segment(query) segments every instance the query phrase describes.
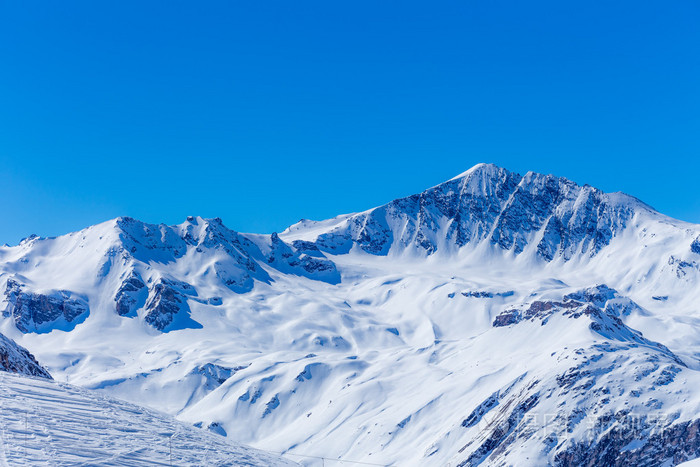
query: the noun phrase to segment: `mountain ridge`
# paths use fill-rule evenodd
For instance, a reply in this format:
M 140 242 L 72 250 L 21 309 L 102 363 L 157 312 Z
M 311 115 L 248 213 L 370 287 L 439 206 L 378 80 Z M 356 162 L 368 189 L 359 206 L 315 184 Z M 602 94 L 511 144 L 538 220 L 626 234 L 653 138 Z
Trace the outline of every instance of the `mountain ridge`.
M 318 242 L 319 246 L 332 253 L 345 253 L 355 244 L 365 251 L 374 254 L 388 254 L 398 241 L 400 249 L 412 246 L 422 248 L 429 254 L 435 253 L 439 247 L 449 246 L 449 239 L 457 248 L 487 239 L 505 250 L 514 249 L 518 255 L 530 240 L 521 234 L 523 230 L 531 234 L 543 229 L 544 238 L 538 242 L 538 254 L 547 261 L 552 261 L 557 253 L 570 257 L 580 243 L 585 242 L 582 249 L 585 253 L 592 242 L 591 253 L 596 254 L 618 231 L 623 229 L 636 210 L 657 216 L 657 211 L 636 198 L 622 193 L 605 193 L 587 185 L 581 186 L 565 178 L 528 172 L 524 176 L 490 164 L 478 164 L 464 173 L 415 195 L 397 199 L 386 204 L 359 213 L 337 216 L 337 224 L 331 228 L 337 232 L 305 237 L 303 231 L 331 221 L 296 223 L 282 233 L 283 238 L 302 238 Z M 561 235 L 576 229 L 589 229 L 588 238 L 580 233 L 571 236 Z M 448 219 L 449 223 L 437 239 L 435 233 L 441 227 L 442 219 Z M 597 210 L 601 215 L 595 220 L 591 214 Z M 607 224 L 600 225 L 601 217 Z

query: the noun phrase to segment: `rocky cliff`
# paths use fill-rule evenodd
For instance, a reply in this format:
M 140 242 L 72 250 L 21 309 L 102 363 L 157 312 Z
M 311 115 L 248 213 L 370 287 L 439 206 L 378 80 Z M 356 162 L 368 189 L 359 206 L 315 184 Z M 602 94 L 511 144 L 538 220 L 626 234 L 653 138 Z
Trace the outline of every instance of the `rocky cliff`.
M 32 354 L 26 349 L 18 345 L 13 341 L 0 333 L 0 370 L 8 372 L 21 374 L 29 376 L 34 376 L 48 379 L 52 379 L 51 375 L 40 365 Z

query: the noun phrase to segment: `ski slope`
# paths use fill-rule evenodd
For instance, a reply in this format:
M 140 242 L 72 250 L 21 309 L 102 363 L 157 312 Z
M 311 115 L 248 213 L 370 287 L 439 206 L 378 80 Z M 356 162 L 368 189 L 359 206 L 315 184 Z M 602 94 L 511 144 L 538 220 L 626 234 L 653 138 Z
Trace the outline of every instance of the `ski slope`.
M 191 465 L 213 466 L 218 465 L 261 466 L 290 466 L 295 464 L 279 457 L 235 444 L 220 436 L 186 425 L 160 413 L 72 386 L 40 378 L 0 372 L 0 465 L 7 466 L 27 465 L 73 466 Z

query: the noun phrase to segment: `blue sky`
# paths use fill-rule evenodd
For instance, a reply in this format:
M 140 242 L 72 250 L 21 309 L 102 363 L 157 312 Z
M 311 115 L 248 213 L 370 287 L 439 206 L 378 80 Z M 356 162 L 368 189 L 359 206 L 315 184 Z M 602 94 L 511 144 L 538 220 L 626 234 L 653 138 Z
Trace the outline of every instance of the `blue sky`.
M 275 2 L 74 2 L 0 2 L 0 198 L 3 202 L 0 242 L 15 243 L 28 234 L 57 235 L 125 214 L 150 222 L 181 223 L 187 215 L 218 216 L 233 230 L 261 232 L 279 231 L 301 218 L 321 219 L 345 212 L 362 210 L 437 184 L 480 162 L 492 162 L 522 173 L 531 170 L 560 175 L 610 191 L 626 191 L 667 214 L 700 223 L 700 199 L 697 188 L 700 169 L 700 5 L 696 1 L 658 2 L 532 2 L 499 0 L 440 2 Z

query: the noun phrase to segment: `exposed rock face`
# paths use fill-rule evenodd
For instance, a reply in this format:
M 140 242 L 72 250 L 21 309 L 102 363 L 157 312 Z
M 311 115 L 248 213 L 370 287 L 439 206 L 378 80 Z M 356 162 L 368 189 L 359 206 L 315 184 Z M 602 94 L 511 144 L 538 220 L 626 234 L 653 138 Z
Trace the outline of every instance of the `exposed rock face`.
M 190 318 L 190 308 L 187 302 L 187 296 L 196 296 L 196 292 L 193 287 L 186 283 L 163 278 L 160 278 L 151 289 L 145 309 L 146 313 L 144 317 L 145 322 L 157 329 L 164 332 L 188 328 L 202 328 L 200 324 Z
M 297 240 L 291 242 L 293 248 L 298 252 L 310 256 L 323 258 L 323 255 L 315 243 L 307 241 Z
M 626 466 L 649 466 L 676 465 L 700 457 L 700 419 L 673 425 L 667 422 L 659 426 L 665 417 L 641 417 L 634 421 L 634 428 L 627 427 L 620 423 L 609 430 L 595 442 L 585 442 L 577 443 L 555 456 L 555 465 L 560 466 L 585 465 Z M 642 442 L 639 438 L 653 431 L 657 431 Z M 606 420 L 602 419 L 600 425 L 607 425 Z M 624 421 L 624 413 L 620 418 Z
M 162 271 L 161 266 L 182 262 L 202 264 L 200 275 L 214 287 L 223 285 L 237 294 L 250 291 L 256 282 L 271 283 L 270 270 L 307 277 L 313 280 L 336 283 L 341 279 L 334 263 L 328 260 L 312 242 L 297 242 L 295 247 L 285 242 L 276 235 L 244 235 L 226 228 L 220 220 L 189 217 L 185 223 L 174 226 L 148 224 L 128 217 L 115 219 L 111 227 L 92 234 L 88 230 L 78 233 L 72 247 L 79 250 L 89 245 L 100 245 L 104 241 L 109 245 L 98 259 L 96 281 L 92 288 L 98 292 L 105 288 L 103 284 L 118 284 L 110 292 L 114 301 L 114 311 L 120 316 L 134 318 L 139 316 L 148 324 L 161 331 L 202 327 L 191 318 L 186 296 L 197 297 L 193 286 Z M 69 331 L 88 316 L 88 299 L 70 290 L 28 291 L 14 272 L 29 273 L 42 262 L 52 262 L 56 257 L 43 251 L 32 255 L 32 264 L 28 255 L 33 249 L 45 247 L 57 240 L 33 236 L 18 246 L 25 254 L 7 266 L 10 272 L 0 309 L 5 317 L 11 317 L 20 331 L 42 333 L 57 329 Z M 221 305 L 222 297 L 214 297 L 210 300 L 196 300 L 202 304 Z M 83 249 L 81 260 L 89 258 Z
M 583 317 L 590 320 L 589 329 L 605 338 L 627 342 L 633 342 L 639 345 L 651 347 L 667 355 L 680 365 L 686 365 L 664 345 L 645 339 L 642 334 L 624 324 L 620 317 L 640 309 L 637 304 L 625 297 L 621 297 L 616 291 L 603 284 L 565 295 L 561 301 L 537 300 L 526 304 L 521 309 L 508 309 L 496 316 L 493 323 L 494 327 L 508 326 L 525 321 L 540 321 L 541 325 L 546 325 L 549 319 L 554 315 L 559 314 L 570 319 L 577 319 Z
M 49 332 L 53 329 L 71 330 L 88 315 L 89 309 L 86 301 L 79 297 L 75 297 L 71 292 L 60 290 L 42 294 L 25 291 L 23 285 L 12 279 L 8 279 L 5 292 L 6 307 L 3 312 L 3 316 L 12 318 L 17 328 L 24 333 L 34 332 L 39 333 Z
M 185 377 L 180 380 L 185 387 L 194 389 L 188 395 L 188 399 L 191 403 L 195 403 L 205 397 L 218 388 L 239 371 L 243 370 L 250 365 L 241 365 L 227 366 L 216 363 L 208 362 L 209 363 L 200 364 L 194 367 Z M 202 426 L 202 422 L 194 424 L 197 426 Z
M 498 315 L 494 321 L 493 326 L 502 326 L 519 322 L 523 320 L 531 320 L 540 319 L 545 325 L 547 318 L 555 312 L 562 311 L 564 315 L 573 318 L 577 318 L 583 314 L 602 321 L 604 315 L 612 319 L 616 319 L 623 315 L 627 315 L 634 310 L 640 310 L 639 306 L 627 298 L 621 296 L 614 290 L 603 284 L 576 292 L 564 295 L 561 301 L 551 300 L 537 300 L 527 303 L 519 309 L 509 309 Z
M 697 237 L 691 244 L 690 248 L 693 253 L 700 254 L 700 237 Z
M 505 297 L 509 297 L 514 295 L 514 291 L 497 292 L 481 291 L 469 291 L 461 293 L 463 296 L 469 298 L 484 298 Z
M 340 282 L 340 276 L 334 263 L 323 257 L 319 250 L 313 243 L 296 241 L 290 245 L 285 242 L 279 237 L 277 233 L 272 233 L 270 239 L 269 250 L 266 256 L 266 262 L 281 271 L 286 273 L 304 276 L 314 279 L 334 284 Z
M 461 450 L 465 454 L 460 466 L 507 465 L 518 450 L 549 460 L 547 465 L 640 465 L 649 466 L 672 465 L 699 456 L 698 420 L 677 420 L 681 415 L 660 400 L 678 400 L 688 396 L 683 378 L 692 372 L 681 359 L 662 344 L 652 341 L 624 324 L 621 317 L 639 309 L 638 305 L 603 284 L 564 295 L 560 300 L 534 300 L 500 313 L 492 323 L 495 328 L 510 326 L 530 326 L 531 332 L 537 332 L 533 325 L 543 330 L 557 319 L 556 329 L 562 329 L 562 320 L 574 320 L 563 327 L 574 329 L 573 336 L 580 336 L 586 327 L 598 336 L 594 344 L 578 348 L 562 347 L 549 355 L 552 372 L 532 377 L 525 373 L 514 382 L 481 401 L 464 419 L 460 426 L 474 434 Z
M 538 393 L 531 395 L 524 400 L 517 403 L 517 404 L 503 421 L 493 426 L 486 440 L 475 450 L 471 454 L 466 460 L 459 464 L 459 466 L 469 466 L 481 464 L 488 455 L 498 451 L 502 444 L 507 444 L 508 441 L 512 442 L 516 431 L 527 413 L 539 402 L 540 397 Z
M 200 374 L 204 376 L 209 380 L 217 387 L 222 384 L 232 375 L 237 371 L 246 367 L 238 367 L 232 368 L 210 363 L 205 364 L 197 367 L 192 370 L 193 374 Z
M 13 341 L 0 333 L 0 370 L 10 372 L 50 379 L 52 379 L 51 375 L 38 363 L 33 355 L 26 349 L 18 345 Z
M 502 397 L 500 391 L 498 391 L 492 395 L 482 402 L 473 410 L 469 416 L 462 421 L 462 426 L 466 428 L 470 428 L 480 422 L 484 414 L 488 412 L 496 406 L 499 402 Z
M 384 206 L 350 217 L 332 231 L 318 236 L 316 243 L 320 249 L 337 253 L 347 252 L 354 245 L 371 254 L 386 255 L 390 250 L 419 249 L 431 254 L 444 247 L 460 248 L 468 244 L 486 241 L 501 248 L 519 254 L 541 235 L 535 247 L 537 256 L 547 261 L 562 257 L 567 260 L 579 252 L 593 256 L 609 243 L 616 233 L 623 229 L 634 213 L 629 203 L 620 203 L 607 194 L 588 186 L 580 186 L 566 179 L 552 176 L 529 173 L 524 176 L 484 163 L 462 176 L 441 184 L 422 193 L 393 201 Z
M 139 274 L 132 270 L 131 273 L 125 278 L 117 292 L 115 297 L 116 307 L 116 312 L 121 316 L 134 316 L 139 306 L 140 299 L 146 290 L 146 286 Z
M 269 236 L 241 234 L 225 227 L 220 218 L 208 219 L 188 217 L 186 222 L 178 226 L 152 225 L 129 218 L 119 218 L 116 222 L 123 250 L 131 257 L 146 265 L 151 261 L 168 264 L 186 256 L 215 256 L 216 260 L 211 264 L 211 272 L 235 293 L 245 293 L 253 288 L 255 280 L 267 283 L 271 282 L 270 275 L 260 264 L 266 264 L 285 273 L 302 275 L 314 280 L 336 283 L 341 279 L 334 264 L 325 258 L 316 245 L 310 242 L 301 242 L 293 246 L 284 242 L 275 233 Z M 132 309 L 131 298 L 121 294 L 122 303 L 119 309 L 128 314 Z M 138 284 L 134 281 L 126 285 L 124 292 L 131 292 Z
M 207 363 L 196 367 L 192 370 L 191 374 L 196 375 L 201 375 L 204 379 L 203 390 L 209 392 L 215 389 L 225 382 L 229 378 L 237 372 L 248 367 L 243 365 L 228 367 L 212 363 Z
M 466 454 L 459 466 L 494 465 L 509 465 L 508 459 L 513 451 L 525 447 L 531 454 L 539 451 L 540 459 L 549 458 L 548 465 L 570 466 L 575 465 L 631 465 L 660 466 L 672 459 L 671 465 L 699 456 L 698 421 L 676 422 L 676 416 L 656 399 L 659 393 L 675 394 L 674 383 L 683 371 L 688 371 L 662 353 L 642 354 L 621 342 L 603 344 L 561 352 L 551 364 L 561 372 L 554 379 L 526 380 L 522 378 L 481 402 L 462 422 L 462 429 L 473 431 L 470 442 L 461 449 Z M 634 379 L 638 385 L 636 389 L 626 393 L 622 376 L 614 370 L 625 364 L 635 369 Z M 572 404 L 553 403 L 566 397 Z
M 669 258 L 667 263 L 671 271 L 675 274 L 676 278 L 688 280 L 692 277 L 700 272 L 700 265 L 696 261 L 690 260 L 685 260 L 671 255 Z
M 153 260 L 163 263 L 172 263 L 186 255 L 200 255 L 219 251 L 225 253 L 213 266 L 213 271 L 228 287 L 237 292 L 246 292 L 253 288 L 254 279 L 269 283 L 270 277 L 256 262 L 253 257 L 257 249 L 256 245 L 243 235 L 225 227 L 219 218 L 207 220 L 188 216 L 187 222 L 178 226 L 154 225 L 124 217 L 117 219 L 116 224 L 120 232 L 120 237 L 123 247 L 135 259 L 146 264 Z

